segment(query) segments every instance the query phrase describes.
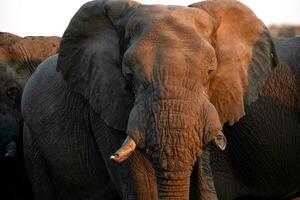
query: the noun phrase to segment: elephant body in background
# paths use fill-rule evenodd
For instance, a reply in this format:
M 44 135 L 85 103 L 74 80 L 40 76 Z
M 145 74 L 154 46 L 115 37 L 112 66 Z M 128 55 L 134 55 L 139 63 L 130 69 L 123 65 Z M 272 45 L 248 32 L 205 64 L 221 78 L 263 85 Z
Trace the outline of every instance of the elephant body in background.
M 36 68 L 38 64 L 48 57 L 58 52 L 60 37 L 45 37 L 31 36 L 23 38 L 9 33 L 0 33 L 0 156 L 1 198 L 8 199 L 24 199 L 32 198 L 30 195 L 29 183 L 26 177 L 24 165 L 22 146 L 22 141 L 23 121 L 20 108 L 22 92 L 25 84 Z
M 263 94 L 258 98 L 256 102 L 246 106 L 246 115 L 236 124 L 232 126 L 226 125 L 223 130 L 228 142 L 228 147 L 223 153 L 213 148 L 211 152 L 211 162 L 216 190 L 220 199 L 233 199 L 241 197 L 252 199 L 256 198 L 283 199 L 288 199 L 296 196 L 300 196 L 300 98 L 300 38 L 292 38 L 290 39 L 275 39 L 276 48 L 281 64 L 274 70 L 265 83 Z
M 296 79 L 298 82 L 298 86 L 300 83 L 300 58 L 300 37 L 295 37 L 291 38 L 277 38 L 273 41 L 275 41 L 276 49 L 278 53 L 279 57 L 282 61 L 290 66 L 293 72 L 296 76 L 297 77 Z
M 278 93 L 271 93 L 273 77 L 281 69 L 272 39 L 264 24 L 244 5 L 235 1 L 206 1 L 193 4 L 188 7 L 179 6 L 143 5 L 134 1 L 115 1 L 97 0 L 84 4 L 72 19 L 62 38 L 59 54 L 48 59 L 41 64 L 27 83 L 22 98 L 22 113 L 24 117 L 24 150 L 27 169 L 37 199 L 143 199 L 216 199 L 214 180 L 218 194 L 223 194 L 219 182 L 227 180 L 234 182 L 232 171 L 228 172 L 229 179 L 222 173 L 226 163 L 220 151 L 213 148 L 212 144 L 223 151 L 227 143 L 221 128 L 231 140 L 228 151 L 246 148 L 248 143 L 242 147 L 231 137 L 242 137 L 240 131 L 233 133 L 232 127 L 242 126 L 244 120 L 256 116 L 255 110 L 264 116 L 270 115 L 271 108 L 282 109 L 272 97 Z M 251 194 L 258 197 L 279 196 L 275 193 L 262 193 L 256 190 L 245 190 L 241 193 L 238 187 L 234 196 L 228 191 L 229 197 L 245 197 Z M 294 123 L 288 125 L 293 134 L 298 118 L 294 116 L 293 101 L 287 101 L 290 108 L 285 116 Z M 254 156 L 258 156 L 264 144 L 256 143 Z M 271 120 L 270 128 L 276 130 L 283 127 Z M 270 123 L 263 117 L 258 119 L 259 123 Z M 261 152 L 278 150 L 268 146 Z M 261 127 L 247 127 L 259 132 Z M 249 136 L 249 144 L 257 138 Z M 282 189 L 288 191 L 288 186 Z

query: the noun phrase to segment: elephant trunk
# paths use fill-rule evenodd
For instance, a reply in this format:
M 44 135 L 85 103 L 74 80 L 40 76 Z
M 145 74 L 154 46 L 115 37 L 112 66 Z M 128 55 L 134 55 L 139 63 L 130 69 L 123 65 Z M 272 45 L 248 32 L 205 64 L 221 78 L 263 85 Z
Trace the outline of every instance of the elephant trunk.
M 197 131 L 195 131 L 197 122 L 195 118 L 191 117 L 192 114 L 174 112 L 174 110 L 170 111 L 166 110 L 167 111 L 161 111 L 154 114 L 153 134 L 147 135 L 146 144 L 154 168 L 156 172 L 158 197 L 165 200 L 170 199 L 182 199 L 184 200 L 189 199 L 190 178 L 193 166 L 197 159 L 197 157 L 201 152 L 201 139 L 200 139 Z
M 178 179 L 168 179 L 168 177 L 158 177 L 157 182 L 158 191 L 158 195 L 159 199 L 165 200 L 178 199 L 183 200 L 187 200 L 189 199 L 189 195 L 190 179 L 189 177 Z
M 220 147 L 225 147 L 222 139 L 223 135 L 221 131 L 222 128 L 219 121 L 218 114 L 214 107 L 209 101 L 205 95 L 199 95 L 199 93 L 194 93 L 188 90 L 181 90 L 176 87 L 173 91 L 172 87 L 165 91 L 161 90 L 151 96 L 140 96 L 137 99 L 129 117 L 127 131 L 128 136 L 122 146 L 111 158 L 117 162 L 121 162 L 130 156 L 135 147 L 142 149 L 149 156 L 156 174 L 157 180 L 157 189 L 159 199 L 189 199 L 190 177 L 194 166 L 197 160 L 201 155 L 206 144 L 215 138 L 215 142 Z M 178 94 L 184 94 L 182 100 Z

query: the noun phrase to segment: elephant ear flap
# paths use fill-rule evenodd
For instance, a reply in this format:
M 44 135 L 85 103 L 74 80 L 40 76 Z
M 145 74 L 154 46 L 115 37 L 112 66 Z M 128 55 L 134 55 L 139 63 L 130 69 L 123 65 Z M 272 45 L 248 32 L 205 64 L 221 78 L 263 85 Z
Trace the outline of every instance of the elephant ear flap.
M 127 89 L 125 80 L 121 71 L 120 39 L 117 31 L 111 20 L 106 13 L 107 8 L 106 1 L 93 1 L 87 3 L 81 7 L 71 20 L 62 38 L 58 60 L 57 71 L 60 71 L 68 84 L 70 89 L 82 95 L 89 103 L 94 111 L 99 113 L 104 122 L 111 127 L 120 130 L 126 130 L 128 117 L 133 103 L 133 95 L 131 91 Z M 126 9 L 123 0 L 122 7 Z M 112 6 L 118 7 L 117 2 Z
M 217 24 L 212 39 L 216 52 L 218 63 L 218 67 L 215 76 L 211 79 L 208 93 L 211 101 L 217 109 L 222 124 L 227 122 L 231 125 L 238 121 L 241 117 L 245 115 L 245 111 L 244 106 L 250 104 L 256 100 L 261 92 L 264 82 L 269 74 L 277 63 L 277 57 L 274 46 L 269 33 L 265 26 L 248 7 L 237 1 L 223 1 L 218 0 L 214 1 L 206 1 L 190 5 L 190 7 L 196 7 L 205 11 L 216 20 Z

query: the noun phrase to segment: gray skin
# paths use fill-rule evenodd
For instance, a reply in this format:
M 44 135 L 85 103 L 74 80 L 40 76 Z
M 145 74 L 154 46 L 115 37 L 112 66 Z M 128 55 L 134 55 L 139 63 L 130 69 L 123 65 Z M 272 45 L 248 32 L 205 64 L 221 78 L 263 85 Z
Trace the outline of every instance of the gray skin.
M 300 37 L 294 37 L 290 38 L 275 38 L 274 40 L 278 54 L 280 59 L 281 60 L 290 66 L 293 71 L 296 75 L 298 77 L 300 76 Z M 298 78 L 297 77 L 298 85 L 299 83 L 300 79 Z
M 23 89 L 26 82 L 36 68 L 38 64 L 42 62 L 45 58 L 57 53 L 60 40 L 60 37 L 40 37 L 36 36 L 20 37 L 14 34 L 1 32 L 0 35 L 0 178 L 1 176 L 0 187 L 1 199 L 12 199 L 17 200 L 28 199 L 32 199 L 32 192 L 28 178 L 26 174 L 23 156 L 22 145 L 23 120 L 21 114 L 21 98 Z
M 249 199 L 289 199 L 300 196 L 300 119 L 300 37 L 296 38 L 275 38 L 275 44 L 280 63 L 270 75 L 266 83 L 262 94 L 257 101 L 246 107 L 246 116 L 233 126 L 225 125 L 223 130 L 228 142 L 228 147 L 223 153 L 212 147 L 210 150 L 211 156 L 210 160 L 215 186 L 219 199 L 229 200 L 242 198 Z
M 234 124 L 244 115 L 248 105 L 255 104 L 262 92 L 264 83 L 277 64 L 277 57 L 273 43 L 268 31 L 260 20 L 245 6 L 234 1 L 210 1 L 194 4 L 189 7 L 167 6 L 146 6 L 133 1 L 92 1 L 80 8 L 71 21 L 63 36 L 59 54 L 48 59 L 41 64 L 27 83 L 22 96 L 22 113 L 24 117 L 24 151 L 28 173 L 37 199 L 159 199 L 216 199 L 209 158 L 209 151 L 202 152 L 218 134 L 226 122 Z M 240 20 L 236 20 L 236 16 L 240 16 Z

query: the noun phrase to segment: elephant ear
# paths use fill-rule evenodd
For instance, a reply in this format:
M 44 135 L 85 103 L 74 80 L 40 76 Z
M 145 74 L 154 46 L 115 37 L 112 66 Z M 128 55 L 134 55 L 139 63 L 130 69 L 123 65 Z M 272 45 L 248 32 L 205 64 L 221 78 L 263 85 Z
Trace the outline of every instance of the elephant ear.
M 105 1 L 92 1 L 83 5 L 73 17 L 63 35 L 58 59 L 57 70 L 61 72 L 64 78 L 74 92 L 80 93 L 89 103 L 94 111 L 98 112 L 105 123 L 111 127 L 120 130 L 126 130 L 129 113 L 133 104 L 134 96 L 131 90 L 126 87 L 126 82 L 121 71 L 121 56 L 120 45 L 122 42 L 119 36 L 120 32 L 112 22 L 115 21 L 109 17 L 120 17 L 137 4 L 124 1 L 112 1 L 115 3 L 109 3 Z
M 204 10 L 215 20 L 217 25 L 212 38 L 214 48 L 215 47 L 218 64 L 217 71 L 210 81 L 210 85 L 208 93 L 211 101 L 217 109 L 222 124 L 227 122 L 231 125 L 238 121 L 245 113 L 244 106 L 253 102 L 258 98 L 265 80 L 274 67 L 277 63 L 277 59 L 274 46 L 269 33 L 265 26 L 255 15 L 249 8 L 239 2 L 230 0 L 226 1 L 218 0 L 213 1 L 206 1 L 190 5 L 190 7 L 195 7 Z

